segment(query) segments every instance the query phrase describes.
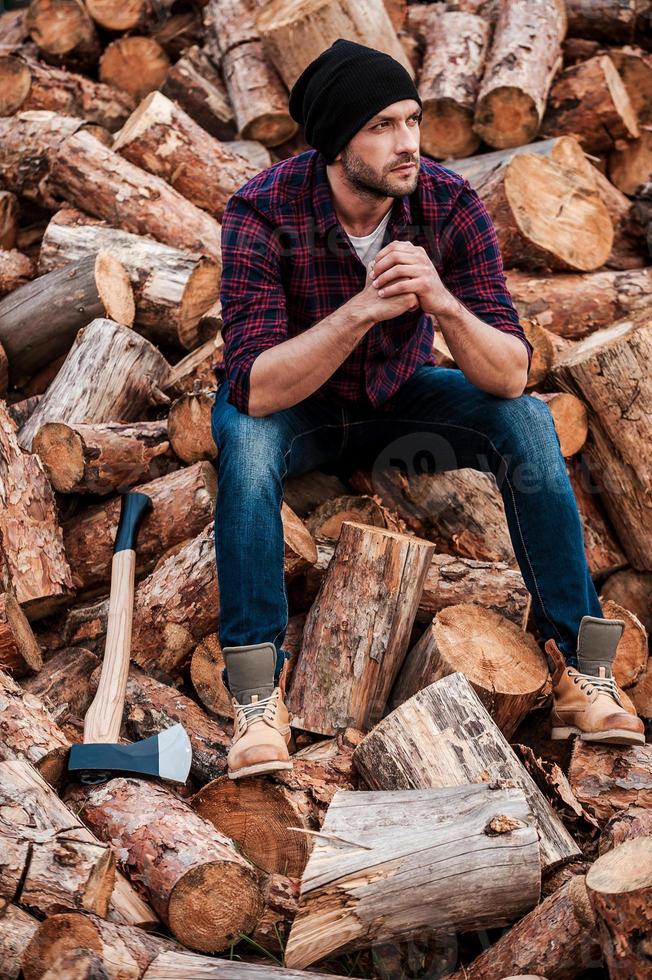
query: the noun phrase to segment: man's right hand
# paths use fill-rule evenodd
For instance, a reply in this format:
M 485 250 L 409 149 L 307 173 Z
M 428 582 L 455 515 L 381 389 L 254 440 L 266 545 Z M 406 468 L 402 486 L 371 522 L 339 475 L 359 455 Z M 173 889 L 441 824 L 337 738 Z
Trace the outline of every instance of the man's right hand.
M 363 302 L 365 311 L 372 317 L 374 323 L 394 318 L 419 307 L 419 299 L 416 293 L 411 292 L 385 297 L 379 296 L 378 291 L 372 284 L 371 262 L 367 266 L 366 282 L 363 290 L 358 294 Z M 397 283 L 405 280 L 398 279 Z

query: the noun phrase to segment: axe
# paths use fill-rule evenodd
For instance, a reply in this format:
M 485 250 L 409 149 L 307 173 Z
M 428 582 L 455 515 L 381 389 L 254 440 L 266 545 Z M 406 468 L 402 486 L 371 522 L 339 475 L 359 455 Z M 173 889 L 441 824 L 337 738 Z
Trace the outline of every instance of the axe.
M 150 497 L 136 490 L 121 495 L 121 512 L 113 551 L 107 631 L 104 658 L 97 692 L 85 716 L 83 743 L 71 746 L 68 768 L 69 772 L 78 774 L 81 782 L 90 784 L 103 782 L 116 772 L 155 776 L 175 782 L 184 783 L 189 773 L 192 754 L 190 741 L 183 725 L 177 724 L 156 735 L 136 743 L 118 744 L 126 690 L 130 658 L 135 572 L 135 544 L 140 523 L 152 504 Z

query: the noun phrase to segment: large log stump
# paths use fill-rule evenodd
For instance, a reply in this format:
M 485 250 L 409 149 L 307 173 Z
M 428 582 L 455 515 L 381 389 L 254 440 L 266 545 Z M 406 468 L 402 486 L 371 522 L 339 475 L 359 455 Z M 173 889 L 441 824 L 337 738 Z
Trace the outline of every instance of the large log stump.
M 40 648 L 35 638 L 28 621 L 13 592 L 0 593 L 0 669 L 11 672 L 13 676 L 20 676 L 41 670 L 43 661 Z
M 303 876 L 299 907 L 288 938 L 284 959 L 286 966 L 303 968 L 333 952 L 416 936 L 426 927 L 441 931 L 461 931 L 510 922 L 536 904 L 540 891 L 540 862 L 536 826 L 524 794 L 518 789 L 497 790 L 482 786 L 401 792 L 338 792 L 334 797 Z M 520 856 L 518 862 L 513 861 L 516 847 Z M 341 928 L 332 929 L 335 918 Z
M 46 422 L 96 422 L 129 421 L 140 419 L 146 407 L 161 402 L 161 390 L 167 382 L 170 368 L 166 360 L 155 347 L 132 330 L 106 319 L 97 319 L 78 332 L 74 343 L 55 379 L 19 433 L 19 444 L 26 449 L 31 449 L 33 437 Z
M 24 690 L 7 674 L 0 670 L 0 757 L 3 761 L 24 760 L 29 761 L 50 785 L 57 786 L 61 784 L 66 768 L 70 744 L 64 733 L 50 715 L 44 704 L 37 696 Z
M 434 548 L 429 541 L 348 521 L 343 524 L 334 556 L 305 624 L 300 658 L 290 682 L 288 706 L 295 727 L 332 735 L 341 727 L 353 727 L 368 731 L 382 715 L 392 683 L 405 655 L 420 596 Z
M 652 807 L 652 743 L 625 748 L 585 743 L 578 739 L 574 746 L 568 775 L 572 790 L 578 800 L 602 822 L 612 817 L 615 812 L 630 806 Z
M 120 863 L 151 901 L 153 906 L 176 938 L 188 947 L 205 952 L 215 952 L 227 948 L 241 932 L 247 932 L 253 928 L 264 907 L 259 873 L 238 851 L 231 840 L 218 832 L 167 789 L 145 781 L 129 778 L 118 778 L 88 792 L 80 789 L 73 792 L 72 798 L 83 804 L 82 815 L 85 823 L 99 836 L 120 849 Z
M 375 789 L 421 789 L 481 782 L 492 783 L 508 780 L 523 790 L 535 815 L 539 829 L 543 872 L 577 857 L 580 853 L 574 841 L 524 768 L 463 675 L 455 673 L 423 689 L 384 718 L 365 738 L 354 754 L 354 763 L 369 787 Z

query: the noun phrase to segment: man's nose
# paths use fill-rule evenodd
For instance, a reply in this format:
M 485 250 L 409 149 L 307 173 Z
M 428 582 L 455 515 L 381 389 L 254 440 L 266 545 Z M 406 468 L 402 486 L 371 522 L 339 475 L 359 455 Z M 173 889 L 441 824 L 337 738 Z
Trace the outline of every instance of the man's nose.
M 395 152 L 397 156 L 409 154 L 413 158 L 419 150 L 419 127 L 414 127 L 410 128 L 406 125 L 400 127 L 395 148 Z

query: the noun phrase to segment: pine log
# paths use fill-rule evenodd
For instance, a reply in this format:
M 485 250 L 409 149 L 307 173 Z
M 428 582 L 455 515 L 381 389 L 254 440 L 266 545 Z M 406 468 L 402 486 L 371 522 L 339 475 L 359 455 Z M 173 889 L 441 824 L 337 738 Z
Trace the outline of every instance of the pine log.
M 588 432 L 588 416 L 585 404 L 578 398 L 567 393 L 559 392 L 539 393 L 533 391 L 532 396 L 544 401 L 548 406 L 551 413 L 563 457 L 572 457 L 581 450 L 586 440 Z
M 45 669 L 36 674 L 21 681 L 21 686 L 26 693 L 40 699 L 47 709 L 48 713 L 66 735 L 73 741 L 79 741 L 79 732 L 83 730 L 83 719 L 95 693 L 95 688 L 91 683 L 91 676 L 100 665 L 100 660 L 93 653 L 81 647 L 68 647 L 60 650 L 48 659 Z
M 551 87 L 540 135 L 547 137 L 570 134 L 577 138 L 586 152 L 600 154 L 619 147 L 622 143 L 639 135 L 639 129 L 634 110 L 625 87 L 611 59 L 606 55 L 601 54 L 561 71 Z
M 134 102 L 127 94 L 84 75 L 63 70 L 17 53 L 12 55 L 0 56 L 0 115 L 10 115 L 18 111 L 37 110 L 48 110 L 97 124 L 112 132 L 121 127 L 134 107 Z
M 170 409 L 168 417 L 168 432 L 171 446 L 176 456 L 186 464 L 192 464 L 202 460 L 215 460 L 218 450 L 212 434 L 211 415 L 215 397 L 215 389 L 205 389 L 199 381 L 195 385 L 193 391 L 185 393 L 175 400 Z
M 164 83 L 160 86 L 160 90 L 164 95 L 173 100 L 208 133 L 220 140 L 232 140 L 236 135 L 236 125 L 227 90 L 221 75 L 205 51 L 195 45 L 186 49 L 180 59 L 168 70 Z
M 638 572 L 632 569 L 624 569 L 609 576 L 602 584 L 600 591 L 601 600 L 611 600 L 623 606 L 636 616 L 648 633 L 652 632 L 652 573 Z
M 14 904 L 7 903 L 4 907 L 0 908 L 0 975 L 6 980 L 18 980 L 24 976 L 21 970 L 21 961 L 25 950 L 39 926 L 38 920 Z
M 483 782 L 490 784 L 506 780 L 522 789 L 536 818 L 540 836 L 542 870 L 546 871 L 577 857 L 581 853 L 574 841 L 524 768 L 463 675 L 455 673 L 423 689 L 384 718 L 366 737 L 354 753 L 354 763 L 367 785 L 373 789 L 418 789 Z
M 584 456 L 580 455 L 574 459 L 567 460 L 567 470 L 574 493 L 582 525 L 586 558 L 592 576 L 597 577 L 612 573 L 626 565 L 627 561 L 624 553 L 604 510 L 597 485 L 590 475 Z
M 652 956 L 652 837 L 644 837 L 628 841 L 599 857 L 586 876 L 587 892 L 597 917 L 601 947 L 610 978 L 614 980 L 628 980 L 649 975 Z
M 639 135 L 637 139 L 630 140 L 625 145 L 613 150 L 609 155 L 608 166 L 609 180 L 626 195 L 635 195 L 638 189 L 649 179 L 652 172 L 652 124 L 639 126 Z
M 569 772 L 569 781 L 575 795 L 602 823 L 612 817 L 616 811 L 631 806 L 652 807 L 652 743 L 627 748 L 602 745 L 590 745 L 578 739 L 574 745 Z
M 129 161 L 164 180 L 187 199 L 220 220 L 230 196 L 258 172 L 258 168 L 208 134 L 178 106 L 159 91 L 154 91 L 144 99 L 125 123 L 113 144 L 113 148 Z
M 257 140 L 266 146 L 275 146 L 284 141 L 290 139 L 297 133 L 298 125 L 289 114 L 287 92 L 279 75 L 271 65 L 260 41 L 252 41 L 233 48 L 222 57 L 221 69 L 232 106 L 239 137 L 243 139 Z
M 12 588 L 27 617 L 33 619 L 48 615 L 63 601 L 71 595 L 72 585 L 71 571 L 66 559 L 53 492 L 38 456 L 21 451 L 14 423 L 4 407 L 4 403 L 0 403 L 0 545 L 0 588 L 3 593 Z
M 601 855 L 627 841 L 638 838 L 652 836 L 652 809 L 632 806 L 626 809 L 617 811 L 604 827 L 599 840 L 599 854 Z
M 106 317 L 126 326 L 132 326 L 135 312 L 133 293 L 127 272 L 120 262 L 108 252 L 101 251 L 63 268 L 46 274 L 14 291 L 0 302 L 0 340 L 8 356 L 12 386 L 20 387 L 38 371 L 69 350 L 79 329 L 98 317 Z
M 15 249 L 8 250 L 0 248 L 0 297 L 4 296 L 33 279 L 36 273 L 33 261 L 26 255 Z M 2 369 L 4 375 L 7 369 Z
M 137 572 L 149 571 L 165 550 L 201 532 L 213 515 L 217 484 L 214 467 L 207 463 L 198 463 L 193 466 L 180 469 L 139 485 L 135 489 L 149 496 L 153 504 L 151 511 L 146 514 L 140 527 L 136 563 Z M 108 592 L 110 582 L 113 547 L 120 517 L 121 501 L 119 497 L 113 497 L 104 503 L 84 509 L 63 524 L 64 541 L 76 588 L 85 591 L 101 588 Z
M 391 687 L 406 652 L 421 593 L 434 548 L 431 543 L 423 539 L 347 521 L 343 524 L 334 556 L 306 620 L 300 658 L 294 670 L 289 688 L 288 705 L 294 727 L 330 735 L 340 727 L 371 728 L 382 715 Z
M 508 620 L 491 610 L 470 604 L 450 606 L 438 613 L 432 623 L 404 659 L 390 695 L 390 706 L 396 707 L 430 684 L 457 671 L 465 675 L 496 724 L 507 739 L 511 738 L 522 720 L 534 706 L 549 676 L 546 661 L 536 641 Z
M 349 949 L 408 938 L 419 934 L 426 927 L 446 933 L 509 923 L 537 903 L 540 891 L 540 863 L 536 825 L 523 791 L 515 789 L 497 790 L 482 785 L 399 792 L 350 792 L 342 790 L 335 795 L 303 876 L 299 907 L 286 945 L 284 963 L 302 969 L 327 955 Z M 336 931 L 331 925 L 336 919 L 340 925 Z M 518 862 L 513 861 L 516 848 L 519 854 Z
M 4 188 L 44 207 L 54 208 L 58 206 L 58 199 L 49 182 L 52 163 L 59 145 L 68 137 L 87 125 L 83 120 L 58 114 L 51 111 L 41 110 L 22 112 L 7 118 L 0 118 L 0 175 Z
M 98 835 L 120 849 L 120 862 L 148 898 L 174 936 L 187 947 L 204 952 L 214 952 L 226 949 L 239 933 L 251 930 L 264 908 L 260 874 L 238 851 L 231 840 L 218 832 L 167 789 L 150 782 L 129 778 L 118 778 L 90 791 L 80 789 L 73 792 L 73 798 L 85 804 L 82 811 L 84 822 Z
M 28 760 L 51 786 L 57 786 L 61 784 L 65 772 L 70 745 L 64 733 L 50 715 L 42 701 L 34 695 L 22 689 L 8 674 L 0 670 L 0 758 L 4 762 L 15 760 Z
M 200 319 L 216 299 L 219 289 L 219 265 L 211 257 L 181 250 L 151 239 L 114 228 L 73 208 L 64 208 L 53 217 L 45 230 L 39 254 L 39 266 L 41 273 L 49 272 L 101 250 L 109 251 L 125 267 L 131 280 L 136 307 L 134 324 L 138 331 L 156 344 L 192 350 L 198 344 Z
M 38 47 L 43 59 L 58 65 L 85 69 L 90 68 L 96 64 L 100 51 L 100 42 L 94 24 L 81 0 L 31 0 L 25 23 L 31 37 Z
M 29 623 L 13 592 L 0 593 L 0 668 L 4 671 L 9 671 L 16 677 L 40 671 L 43 663 L 40 647 L 35 638 Z
M 166 384 L 170 368 L 166 360 L 154 346 L 131 330 L 111 320 L 98 318 L 78 332 L 73 345 L 57 375 L 37 407 L 20 431 L 18 437 L 21 447 L 30 450 L 34 436 L 45 423 L 52 421 L 60 423 L 130 421 L 142 418 L 145 408 L 161 400 L 161 389 Z
M 637 34 L 643 31 L 649 23 L 649 3 L 645 0 L 592 0 L 588 3 L 584 0 L 566 0 L 568 16 L 568 34 L 575 37 L 601 40 L 610 44 L 619 43 L 629 43 L 637 39 Z M 652 46 L 648 43 L 648 50 Z
M 220 255 L 220 226 L 214 219 L 185 199 L 161 179 L 146 173 L 101 143 L 92 134 L 81 131 L 62 141 L 50 171 L 49 186 L 65 200 L 77 207 L 120 227 L 123 231 L 149 235 L 157 240 L 177 248 L 204 253 L 218 260 Z
M 601 603 L 603 615 L 608 619 L 621 619 L 625 624 L 624 630 L 617 647 L 616 655 L 613 662 L 613 673 L 620 688 L 628 688 L 637 683 L 645 671 L 648 659 L 648 637 L 644 626 L 633 612 L 614 601 L 602 599 Z
M 551 980 L 572 980 L 583 972 L 598 964 L 600 960 L 596 920 L 587 893 L 585 876 L 575 875 L 560 888 L 549 896 L 474 960 L 449 976 L 448 980 L 484 980 L 514 976 L 514 971 L 529 975 L 535 974 Z
M 605 329 L 580 342 L 569 355 L 557 362 L 552 373 L 556 385 L 581 397 L 590 407 L 590 436 L 584 451 L 592 475 L 603 491 L 602 498 L 629 561 L 636 570 L 651 570 L 652 512 L 649 503 L 649 488 L 652 482 L 652 470 L 642 449 L 650 442 L 652 413 L 648 408 L 652 393 L 647 369 L 652 353 L 652 325 L 647 325 L 643 317 L 642 324 L 627 320 Z
M 491 609 L 510 620 L 524 630 L 527 621 L 530 602 L 530 597 L 522 579 L 521 573 L 504 562 L 490 562 L 456 557 L 444 554 L 433 554 L 426 578 L 417 613 L 417 622 L 421 624 L 429 623 L 436 614 L 446 607 L 463 603 L 474 602 L 486 608 Z
M 300 879 L 275 872 L 269 876 L 266 887 L 265 900 L 265 908 L 250 938 L 260 946 L 277 956 L 283 954 L 292 923 L 297 912 L 300 889 Z
M 126 93 L 138 102 L 163 83 L 170 65 L 170 59 L 161 45 L 152 37 L 124 35 L 111 42 L 105 49 L 99 61 L 99 80 Z
M 561 42 L 565 36 L 567 24 L 564 4 L 560 2 L 541 4 L 536 0 L 510 0 L 501 6 L 476 103 L 473 129 L 487 144 L 499 148 L 522 145 L 530 142 L 539 130 L 553 78 L 562 65 Z M 514 49 L 519 51 L 518 57 L 513 56 Z

